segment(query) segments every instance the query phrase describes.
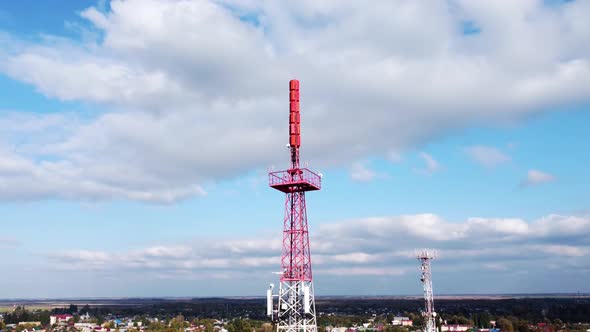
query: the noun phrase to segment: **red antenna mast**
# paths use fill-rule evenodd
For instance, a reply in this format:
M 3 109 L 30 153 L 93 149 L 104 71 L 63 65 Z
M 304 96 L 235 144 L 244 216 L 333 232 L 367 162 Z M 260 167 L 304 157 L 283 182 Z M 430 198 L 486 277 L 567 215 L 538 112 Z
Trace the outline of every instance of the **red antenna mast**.
M 277 331 L 298 332 L 316 332 L 317 328 L 308 227 L 305 197 L 305 191 L 321 190 L 321 176 L 305 168 L 300 168 L 299 151 L 301 144 L 299 92 L 299 80 L 290 80 L 289 85 L 289 144 L 291 159 L 291 166 L 288 170 L 269 173 L 269 186 L 286 194 L 282 252 L 278 306 L 274 310 L 272 288 L 267 293 L 267 315 L 277 318 Z

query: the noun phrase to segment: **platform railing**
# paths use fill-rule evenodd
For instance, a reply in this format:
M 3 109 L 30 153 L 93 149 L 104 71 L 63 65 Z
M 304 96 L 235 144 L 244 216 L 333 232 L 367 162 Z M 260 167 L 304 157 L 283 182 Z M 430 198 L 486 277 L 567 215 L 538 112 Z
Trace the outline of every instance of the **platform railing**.
M 317 174 L 313 172 L 306 168 L 299 169 L 279 171 L 269 173 L 269 184 L 271 187 L 276 186 L 286 185 L 293 184 L 293 185 L 300 184 L 305 184 L 310 185 L 319 189 L 321 188 L 321 177 Z

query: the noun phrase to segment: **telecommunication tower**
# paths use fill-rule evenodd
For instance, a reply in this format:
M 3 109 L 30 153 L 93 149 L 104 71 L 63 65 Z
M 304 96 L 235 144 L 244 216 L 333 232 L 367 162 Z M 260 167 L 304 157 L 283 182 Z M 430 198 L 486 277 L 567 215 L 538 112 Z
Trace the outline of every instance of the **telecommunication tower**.
M 321 176 L 305 168 L 300 168 L 299 157 L 301 143 L 300 132 L 299 80 L 290 80 L 289 85 L 289 98 L 290 102 L 289 113 L 289 145 L 291 164 L 288 170 L 269 173 L 269 186 L 286 194 L 281 264 L 279 293 L 278 294 L 278 304 L 275 310 L 272 291 L 273 283 L 267 293 L 267 314 L 277 321 L 277 332 L 316 332 L 317 328 L 308 227 L 306 210 L 305 191 L 321 190 Z
M 425 305 L 425 310 L 423 313 L 425 320 L 425 328 L 424 332 L 436 332 L 436 322 L 435 324 L 436 312 L 434 311 L 433 294 L 432 283 L 431 260 L 437 258 L 437 251 L 430 249 L 423 249 L 416 252 L 416 256 L 421 264 L 421 277 L 420 279 L 423 284 Z

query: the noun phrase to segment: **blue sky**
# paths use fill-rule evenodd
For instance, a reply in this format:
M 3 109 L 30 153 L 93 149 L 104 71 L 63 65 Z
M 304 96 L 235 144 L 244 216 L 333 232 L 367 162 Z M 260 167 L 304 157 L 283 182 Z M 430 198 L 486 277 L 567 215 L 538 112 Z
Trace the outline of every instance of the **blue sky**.
M 283 196 L 267 187 L 267 170 L 287 167 L 286 81 L 296 76 L 302 83 L 303 159 L 324 174 L 322 191 L 307 195 L 317 294 L 420 294 L 418 264 L 412 257 L 413 248 L 434 247 L 442 253 L 435 265 L 435 291 L 445 293 L 590 292 L 583 276 L 590 276 L 589 154 L 590 148 L 590 48 L 583 42 L 590 33 L 586 21 L 590 6 L 580 1 L 477 4 L 467 1 L 432 6 L 421 2 L 377 2 L 371 7 L 359 7 L 355 2 L 283 4 L 231 1 L 73 1 L 5 3 L 0 8 L 0 180 L 1 249 L 5 252 L 5 279 L 0 285 L 1 297 L 166 296 L 261 295 L 279 264 Z

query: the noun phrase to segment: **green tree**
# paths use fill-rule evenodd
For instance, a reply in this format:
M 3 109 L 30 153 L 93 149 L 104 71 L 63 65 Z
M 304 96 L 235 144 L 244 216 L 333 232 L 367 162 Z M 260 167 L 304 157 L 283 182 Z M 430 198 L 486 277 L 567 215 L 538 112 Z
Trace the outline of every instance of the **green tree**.
M 265 332 L 272 332 L 273 330 L 273 325 L 271 323 L 265 322 L 267 323 L 262 324 L 262 331 Z M 211 332 L 206 330 L 205 330 L 205 332 Z
M 66 311 L 70 314 L 73 314 L 78 312 L 78 308 L 77 305 L 71 304 L 70 303 L 68 310 Z
M 46 310 L 44 310 L 38 313 L 38 321 L 40 321 L 43 326 L 45 326 L 49 325 L 50 321 L 50 312 Z
M 497 324 L 498 328 L 504 332 L 514 332 L 514 328 L 512 323 L 509 319 L 505 318 L 501 318 L 497 320 Z
M 480 327 L 485 328 L 490 328 L 491 326 L 490 321 L 492 320 L 490 314 L 486 311 L 487 312 L 482 312 L 480 315 L 480 319 L 482 326 Z
M 146 327 L 150 325 L 151 323 L 151 322 L 147 317 L 143 316 L 142 317 L 141 315 L 140 320 L 142 324 L 142 326 Z
M 171 320 L 170 325 L 171 328 L 176 329 L 183 329 L 184 327 L 185 319 L 183 315 L 179 315 L 177 316 Z
M 165 327 L 163 323 L 161 322 L 154 322 L 149 324 L 148 329 L 150 331 L 160 331 L 164 329 Z
M 473 322 L 469 319 L 462 315 L 454 315 L 447 318 L 447 320 L 448 324 L 452 324 L 469 325 L 473 325 Z
M 209 320 L 207 320 L 204 325 L 205 327 L 204 332 L 214 332 L 214 327 L 213 323 Z M 265 329 L 265 332 L 270 332 L 273 330 L 269 331 L 266 331 Z M 272 326 L 271 327 L 272 329 Z
M 520 332 L 529 332 L 529 329 L 528 322 L 524 320 L 519 320 L 515 327 L 517 331 Z
M 26 323 L 28 324 L 20 324 L 16 326 L 15 330 L 16 332 L 20 332 L 26 329 L 29 330 L 29 329 L 33 329 L 35 326 L 36 325 Z
M 105 320 L 103 316 L 99 314 L 97 314 L 93 320 L 93 322 L 99 325 L 102 325 L 103 324 Z
M 392 326 L 390 325 L 385 328 L 386 332 L 408 332 L 408 329 L 404 327 L 398 326 Z
M 425 325 L 424 316 L 421 314 L 417 314 L 411 313 L 407 316 L 412 320 L 413 324 L 413 326 L 421 327 Z
M 228 323 L 227 328 L 228 332 L 252 332 L 252 327 L 249 321 L 241 319 L 234 319 Z
M 488 312 L 480 312 L 482 313 L 477 313 L 472 316 L 473 318 L 474 326 L 480 328 L 489 328 L 490 326 L 490 322 L 491 318 Z

